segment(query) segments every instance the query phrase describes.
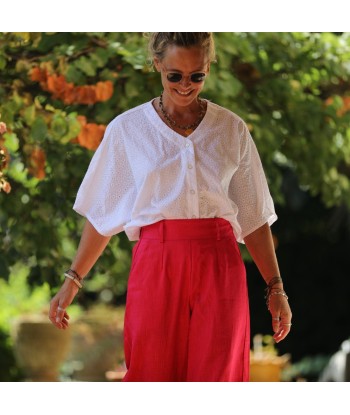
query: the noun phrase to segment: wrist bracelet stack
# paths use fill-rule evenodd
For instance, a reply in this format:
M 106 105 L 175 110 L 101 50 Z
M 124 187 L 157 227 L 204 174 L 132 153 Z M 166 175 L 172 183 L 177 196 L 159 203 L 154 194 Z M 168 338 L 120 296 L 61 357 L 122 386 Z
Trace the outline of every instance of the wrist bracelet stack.
M 71 269 L 69 269 L 64 273 L 64 277 L 67 278 L 71 279 L 79 288 L 81 288 L 83 287 L 82 283 L 82 279 L 77 272 Z
M 269 304 L 271 295 L 280 295 L 286 298 L 287 301 L 288 299 L 288 297 L 286 293 L 283 289 L 279 288 L 273 288 L 274 285 L 278 283 L 282 283 L 283 282 L 281 278 L 279 277 L 273 277 L 269 282 L 265 290 L 266 291 L 266 295 L 265 296 L 267 308 L 269 309 Z

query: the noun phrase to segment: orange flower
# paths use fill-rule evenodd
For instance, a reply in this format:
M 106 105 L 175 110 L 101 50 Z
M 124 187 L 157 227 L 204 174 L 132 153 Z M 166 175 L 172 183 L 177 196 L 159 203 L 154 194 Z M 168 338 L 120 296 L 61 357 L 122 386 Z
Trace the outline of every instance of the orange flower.
M 350 97 L 346 96 L 347 97 L 342 97 L 343 101 L 343 107 L 338 111 L 340 116 L 344 115 L 346 112 L 350 111 Z
M 341 117 L 350 110 L 350 96 L 345 96 L 341 98 L 343 102 L 343 103 L 342 107 L 338 109 L 336 114 L 337 114 L 338 117 Z M 330 97 L 326 99 L 325 104 L 327 106 L 332 105 L 334 102 L 334 98 L 332 97 Z
M 77 97 L 76 101 L 77 103 L 86 104 L 93 104 L 97 102 L 96 96 L 95 87 L 91 86 L 81 86 L 76 88 Z
M 9 194 L 11 190 L 11 186 L 10 183 L 5 180 L 1 180 L 0 183 L 0 190 L 1 190 L 8 194 L 8 192 Z
M 4 134 L 7 130 L 7 127 L 5 123 L 4 122 L 0 122 L 0 135 Z
M 85 126 L 87 124 L 87 120 L 85 116 L 81 115 L 79 115 L 78 114 L 77 119 L 81 125 L 81 126 Z
M 10 158 L 9 154 L 7 149 L 5 148 L 4 143 L 5 140 L 1 138 L 0 141 L 0 171 L 7 168 Z
M 62 99 L 63 100 L 65 104 L 72 104 L 76 102 L 77 102 L 77 88 L 74 87 L 74 84 L 70 83 L 67 83 L 64 92 Z
M 46 155 L 44 151 L 39 147 L 35 147 L 32 151 L 30 155 L 30 166 L 28 170 L 29 170 L 30 174 L 39 179 L 44 179 L 45 177 L 45 173 Z
M 48 91 L 52 94 L 54 98 L 62 100 L 66 104 L 82 104 L 91 105 L 97 102 L 102 102 L 106 101 L 112 97 L 114 90 L 113 84 L 110 80 L 98 82 L 96 85 L 88 85 L 76 86 L 72 83 L 68 83 L 63 75 L 54 74 L 50 74 L 47 70 L 40 67 L 33 67 L 29 74 L 32 81 L 39 82 L 43 90 Z
M 87 148 L 91 150 L 96 150 L 98 147 L 103 137 L 106 127 L 105 125 L 100 125 L 92 123 L 87 123 L 85 117 L 79 115 L 78 119 L 82 126 L 81 130 L 77 138 L 78 143 L 83 147 Z
M 30 79 L 35 82 L 46 82 L 47 78 L 47 74 L 46 70 L 43 70 L 39 67 L 35 67 L 31 69 L 30 74 Z
M 52 93 L 54 98 L 58 98 L 59 99 L 64 100 L 65 94 L 75 86 L 72 84 L 67 83 L 65 78 L 63 75 L 59 75 L 53 74 L 48 77 L 47 82 L 47 87 L 48 91 Z
M 111 81 L 106 81 L 104 82 L 98 82 L 96 85 L 96 97 L 97 101 L 103 102 L 109 100 L 112 96 L 114 91 L 113 84 Z

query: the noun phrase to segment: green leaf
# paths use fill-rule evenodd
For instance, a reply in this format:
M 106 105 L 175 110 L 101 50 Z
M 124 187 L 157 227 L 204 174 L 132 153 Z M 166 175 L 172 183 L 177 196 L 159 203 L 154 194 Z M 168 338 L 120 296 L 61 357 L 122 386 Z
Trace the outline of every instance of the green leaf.
M 52 134 L 55 139 L 60 139 L 65 136 L 68 130 L 68 124 L 66 118 L 61 115 L 57 114 L 55 114 L 51 123 L 51 128 Z
M 99 48 L 95 50 L 95 53 L 91 53 L 90 56 L 90 57 L 96 66 L 98 68 L 102 68 L 107 64 L 109 57 L 108 51 L 106 49 L 102 48 Z
M 66 78 L 67 81 L 75 84 L 78 85 L 84 84 L 86 82 L 86 78 L 85 76 L 77 66 L 80 64 L 76 63 L 69 66 L 68 69 L 65 74 Z
M 18 160 L 13 160 L 10 164 L 8 171 L 8 175 L 13 179 L 21 183 L 25 183 L 27 179 L 27 172 L 22 162 Z
M 25 109 L 24 112 L 23 117 L 27 125 L 31 126 L 35 120 L 36 112 L 36 108 L 34 104 Z
M 5 69 L 6 65 L 7 65 L 7 61 L 5 57 L 2 55 L 0 55 L 0 71 L 4 69 Z
M 63 136 L 62 136 L 60 141 L 63 143 L 67 143 L 74 138 L 78 136 L 81 129 L 81 125 L 77 119 L 75 113 L 70 113 L 66 119 L 66 121 L 68 124 L 68 132 Z
M 34 141 L 44 141 L 47 137 L 48 132 L 48 128 L 45 121 L 43 117 L 40 116 L 36 118 L 31 127 L 31 136 Z
M 95 76 L 96 74 L 96 68 L 92 60 L 88 59 L 88 58 L 84 56 L 79 59 L 75 62 L 76 67 L 88 76 Z
M 15 133 L 5 133 L 3 137 L 5 138 L 5 146 L 10 152 L 14 153 L 17 151 L 18 151 L 19 146 L 19 142 L 18 138 Z
M 0 256 L 0 278 L 2 278 L 6 280 L 8 280 L 10 273 L 9 267 L 7 262 L 5 258 L 2 256 Z

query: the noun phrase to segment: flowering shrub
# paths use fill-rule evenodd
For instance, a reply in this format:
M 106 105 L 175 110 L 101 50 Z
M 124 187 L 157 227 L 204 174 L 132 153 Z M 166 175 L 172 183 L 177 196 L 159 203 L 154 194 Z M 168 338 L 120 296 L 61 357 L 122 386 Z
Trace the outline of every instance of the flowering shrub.
M 9 182 L 6 179 L 4 175 L 3 171 L 6 167 L 8 164 L 8 157 L 9 159 L 8 153 L 4 145 L 4 141 L 1 137 L 7 130 L 6 125 L 4 122 L 0 122 L 0 192 L 2 191 L 8 194 L 11 190 L 11 186 Z
M 158 73 L 151 71 L 146 54 L 146 38 L 140 33 L 8 33 L 0 33 L 0 118 L 1 122 L 0 231 L 0 278 L 7 278 L 11 266 L 20 261 L 30 267 L 29 282 L 39 284 L 47 280 L 53 287 L 58 285 L 63 271 L 70 263 L 79 239 L 82 222 L 72 208 L 76 193 L 94 151 L 98 146 L 108 123 L 118 114 L 159 95 L 162 90 Z M 246 120 L 259 150 L 276 203 L 286 203 L 281 187 L 283 170 L 292 169 L 302 188 L 319 197 L 328 206 L 344 203 L 350 206 L 350 66 L 350 34 L 314 33 L 219 33 L 215 35 L 217 48 L 217 63 L 213 64 L 203 92 L 204 97 L 232 110 Z M 125 292 L 130 254 L 130 244 L 123 233 L 114 238 L 94 268 L 94 279 L 87 279 L 85 301 L 99 292 L 109 299 Z

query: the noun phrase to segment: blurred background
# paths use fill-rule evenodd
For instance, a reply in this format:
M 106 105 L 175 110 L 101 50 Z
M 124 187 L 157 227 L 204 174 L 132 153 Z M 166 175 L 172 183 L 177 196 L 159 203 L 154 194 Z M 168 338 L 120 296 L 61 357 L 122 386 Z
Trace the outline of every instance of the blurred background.
M 45 380 L 77 380 L 94 381 L 119 380 L 123 372 L 122 333 L 124 307 L 132 244 L 123 233 L 113 237 L 105 252 L 88 276 L 85 286 L 70 309 L 72 328 L 64 332 L 51 327 L 47 315 L 50 300 L 62 282 L 64 272 L 70 265 L 79 241 L 83 220 L 72 208 L 77 190 L 108 123 L 117 115 L 161 94 L 159 75 L 150 68 L 146 50 L 147 38 L 143 33 L 20 33 L 0 33 L 0 289 L 0 381 Z M 265 305 L 263 281 L 245 249 L 241 246 L 248 273 L 251 315 L 252 380 L 313 381 L 317 380 L 340 381 L 350 380 L 350 277 L 350 35 L 346 33 L 221 33 L 215 33 L 218 62 L 212 65 L 202 96 L 235 112 L 246 121 L 260 153 L 279 219 L 272 227 L 278 259 L 293 313 L 293 327 L 287 339 L 275 346 L 271 340 L 271 319 Z

